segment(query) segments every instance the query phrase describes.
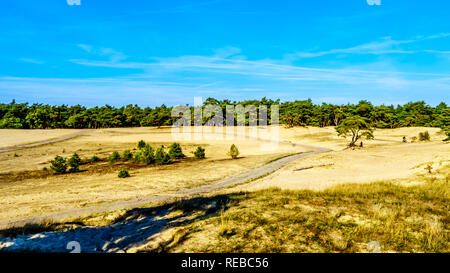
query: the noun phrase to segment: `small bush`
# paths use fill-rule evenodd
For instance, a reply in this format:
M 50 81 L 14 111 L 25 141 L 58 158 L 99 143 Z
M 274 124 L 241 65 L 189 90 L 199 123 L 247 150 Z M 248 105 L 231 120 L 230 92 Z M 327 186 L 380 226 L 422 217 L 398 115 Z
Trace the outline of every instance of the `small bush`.
M 196 150 L 195 149 L 194 154 L 195 158 L 200 159 L 204 159 L 205 157 L 205 149 L 199 146 L 198 146 Z
M 146 146 L 146 142 L 144 140 L 140 140 L 137 145 L 138 149 L 142 149 Z
M 130 177 L 130 175 L 128 171 L 124 169 L 121 169 L 118 174 L 118 177 L 121 178 L 125 178 Z
M 155 164 L 160 165 L 164 165 L 169 164 L 171 163 L 170 158 L 170 156 L 165 152 L 164 147 L 165 146 L 161 146 L 156 152 L 155 157 Z
M 96 162 L 100 161 L 100 158 L 97 156 L 95 155 L 91 157 L 90 162 Z
M 144 148 L 139 151 L 139 162 L 143 163 L 147 165 L 154 163 L 155 159 L 155 156 L 153 147 L 148 144 L 146 144 Z
M 232 159 L 236 159 L 239 155 L 240 153 L 237 147 L 233 144 L 232 144 L 230 148 L 230 151 L 228 153 L 229 157 L 230 155 Z
M 415 136 L 414 135 L 411 139 L 412 144 L 413 143 L 417 141 L 417 137 Z
M 133 157 L 133 161 L 136 163 L 140 163 L 141 162 L 141 158 L 142 150 L 140 150 L 136 152 Z
M 57 156 L 51 162 L 50 161 L 51 165 L 50 167 L 54 174 L 61 174 L 66 172 L 67 168 L 66 158 L 65 160 L 62 156 Z
M 78 172 L 79 170 L 79 166 L 81 163 L 81 159 L 77 153 L 74 153 L 72 156 L 67 162 L 70 168 L 69 171 L 72 172 Z
M 430 141 L 430 135 L 428 131 L 424 131 L 426 132 L 420 132 L 419 135 L 419 141 Z
M 14 157 L 18 157 L 20 156 L 16 153 L 15 152 Z
M 130 150 L 125 150 L 124 152 L 123 150 L 122 158 L 123 160 L 128 161 L 132 159 L 133 157 L 133 155 Z
M 112 163 L 113 163 L 120 159 L 120 156 L 118 152 L 116 151 L 114 151 L 109 157 L 109 162 Z
M 182 151 L 180 144 L 175 142 L 176 143 L 171 144 L 170 148 L 169 146 L 169 151 L 168 153 L 170 157 L 171 158 L 176 159 L 180 159 L 185 157 L 185 156 Z

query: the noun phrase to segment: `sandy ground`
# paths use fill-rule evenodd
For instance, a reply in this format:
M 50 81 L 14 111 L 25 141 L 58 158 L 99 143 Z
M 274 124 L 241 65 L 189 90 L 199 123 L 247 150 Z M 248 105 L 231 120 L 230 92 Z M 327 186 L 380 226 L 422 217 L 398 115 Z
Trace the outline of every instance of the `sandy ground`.
M 212 183 L 218 180 L 240 174 L 263 165 L 273 160 L 293 153 L 304 152 L 309 149 L 281 143 L 275 150 L 266 151 L 262 148 L 267 142 L 249 139 L 222 140 L 218 139 L 180 140 L 174 139 L 170 129 L 144 128 L 123 128 L 94 130 L 76 138 L 17 151 L 0 153 L 0 220 L 6 220 L 39 214 L 133 199 L 158 194 L 164 194 L 184 189 Z M 47 175 L 43 177 L 32 177 L 31 175 L 43 173 L 43 167 L 49 167 L 49 162 L 57 155 L 67 157 L 76 151 L 84 160 L 96 155 L 105 160 L 114 150 L 121 151 L 134 148 L 141 138 L 155 147 L 163 144 L 167 147 L 176 140 L 181 143 L 184 152 L 189 158 L 171 165 L 161 166 L 149 166 L 130 169 L 131 178 L 119 179 L 116 173 L 122 168 L 129 168 L 118 164 L 111 165 L 107 162 L 96 163 L 89 168 L 82 164 L 80 173 L 59 175 Z M 206 159 L 199 161 L 193 159 L 192 153 L 199 144 L 206 149 Z M 227 153 L 232 143 L 236 144 L 242 154 L 238 160 L 231 160 Z M 42 140 L 39 133 L 35 140 L 26 133 L 23 137 L 19 131 L 9 131 L 10 135 L 16 133 L 16 139 L 25 138 L 20 142 Z
M 2 148 L 27 144 L 63 137 L 74 133 L 86 131 L 87 130 L 71 129 L 33 130 L 20 129 L 0 129 L 0 138 L 1 140 L 0 145 L 0 149 Z
M 337 137 L 334 128 L 310 128 L 279 128 L 279 142 L 274 150 L 266 149 L 269 140 L 275 139 L 274 135 L 259 134 L 263 140 L 242 138 L 233 140 L 221 139 L 175 139 L 170 128 L 120 128 L 92 130 L 81 136 L 60 142 L 29 148 L 13 152 L 0 152 L 0 220 L 7 220 L 51 212 L 97 205 L 158 194 L 165 194 L 185 189 L 213 183 L 218 180 L 237 175 L 261 166 L 285 155 L 312 150 L 298 144 L 326 148 L 334 151 L 299 160 L 264 178 L 236 187 L 237 190 L 254 190 L 269 187 L 277 187 L 289 189 L 320 189 L 340 183 L 357 182 L 368 182 L 386 179 L 403 178 L 425 170 L 423 164 L 431 162 L 434 168 L 446 163 L 449 158 L 450 145 L 442 143 L 438 128 L 407 128 L 375 131 L 375 140 L 365 141 L 365 149 L 344 150 L 349 140 Z M 82 166 L 85 172 L 61 175 L 49 175 L 42 177 L 29 177 L 30 173 L 41 173 L 44 166 L 49 167 L 50 160 L 59 155 L 67 157 L 76 152 L 83 158 L 89 158 L 96 155 L 105 160 L 113 150 L 121 151 L 134 148 L 141 138 L 155 147 L 162 145 L 168 146 L 174 141 L 180 142 L 189 159 L 168 166 L 152 166 L 129 169 L 132 177 L 125 179 L 117 178 L 118 169 L 125 167 L 119 164 L 111 165 L 104 161 L 90 167 Z M 44 141 L 42 134 L 49 133 L 48 138 L 53 138 L 59 134 L 73 133 L 73 130 L 58 130 L 54 133 L 50 130 L 37 130 L 31 134 L 27 131 L 15 130 L 0 130 L 0 135 L 17 140 L 8 144 L 21 144 Z M 425 143 L 401 143 L 402 136 L 412 137 L 425 130 L 431 133 L 432 141 Z M 200 162 L 192 158 L 192 153 L 199 144 L 206 149 L 207 159 Z M 226 154 L 232 142 L 237 145 L 241 153 L 241 158 L 232 161 Z M 210 136 L 222 134 L 219 132 L 211 132 Z M 249 135 L 248 132 L 236 132 L 236 136 L 242 133 Z
M 441 141 L 442 137 L 438 129 L 422 128 L 403 128 L 391 130 L 376 130 L 375 135 L 375 140 L 367 141 L 363 140 L 365 148 L 336 150 L 322 154 L 314 155 L 292 163 L 275 173 L 256 181 L 237 187 L 236 190 L 257 190 L 265 188 L 276 187 L 284 189 L 304 189 L 319 190 L 339 184 L 348 183 L 365 183 L 386 180 L 409 178 L 408 183 L 415 183 L 418 175 L 426 173 L 425 167 L 430 164 L 435 171 L 443 166 L 450 163 L 450 144 L 446 144 Z M 426 129 L 432 134 L 432 141 L 428 142 L 404 143 L 400 142 L 403 136 L 411 137 Z M 305 134 L 305 142 L 315 143 L 309 135 L 317 135 L 321 133 L 314 130 L 312 134 Z M 328 148 L 340 149 L 341 144 L 335 141 L 329 141 Z

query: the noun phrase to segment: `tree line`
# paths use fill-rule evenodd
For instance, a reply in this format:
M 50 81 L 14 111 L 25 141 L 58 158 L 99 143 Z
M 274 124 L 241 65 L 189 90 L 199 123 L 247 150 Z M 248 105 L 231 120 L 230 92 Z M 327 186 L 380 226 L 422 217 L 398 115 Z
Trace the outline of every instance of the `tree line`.
M 258 110 L 260 105 L 267 105 L 268 109 L 273 105 L 279 105 L 279 121 L 289 127 L 298 126 L 337 126 L 348 117 L 357 116 L 364 118 L 372 126 L 376 128 L 393 128 L 418 126 L 450 128 L 450 108 L 444 101 L 435 107 L 427 105 L 424 101 L 412 102 L 401 105 L 385 105 L 375 106 L 371 102 L 363 100 L 356 104 L 315 104 L 310 100 L 299 100 L 281 103 L 280 100 L 271 100 L 264 97 L 260 100 L 233 101 L 209 98 L 204 102 L 204 106 L 209 104 L 218 105 L 223 111 L 225 116 L 225 105 L 255 105 Z M 122 127 L 159 126 L 171 125 L 178 119 L 171 116 L 172 108 L 164 105 L 152 108 L 148 107 L 142 108 L 137 105 L 128 105 L 120 108 L 107 105 L 100 107 L 89 108 L 79 105 L 72 106 L 62 105 L 57 106 L 41 104 L 15 103 L 14 99 L 11 103 L 0 104 L 0 128 L 33 129 L 64 128 L 99 128 Z M 267 111 L 269 124 L 271 111 Z M 191 107 L 191 113 L 193 113 L 195 108 Z

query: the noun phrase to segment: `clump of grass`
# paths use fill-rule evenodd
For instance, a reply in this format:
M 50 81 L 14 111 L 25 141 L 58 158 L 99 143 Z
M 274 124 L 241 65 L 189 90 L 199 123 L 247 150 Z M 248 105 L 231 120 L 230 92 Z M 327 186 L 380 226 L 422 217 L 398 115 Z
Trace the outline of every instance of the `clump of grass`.
M 121 178 L 125 178 L 130 177 L 130 175 L 128 171 L 124 169 L 121 169 L 118 174 L 118 177 Z
M 97 155 L 93 155 L 90 160 L 90 162 L 93 162 L 91 163 L 95 162 L 99 162 L 100 160 L 100 159 Z

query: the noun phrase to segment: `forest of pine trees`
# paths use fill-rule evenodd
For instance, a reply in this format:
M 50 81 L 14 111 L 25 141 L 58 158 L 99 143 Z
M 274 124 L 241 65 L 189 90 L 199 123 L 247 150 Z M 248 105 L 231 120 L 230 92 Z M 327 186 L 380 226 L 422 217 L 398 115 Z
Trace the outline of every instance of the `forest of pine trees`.
M 375 106 L 371 103 L 363 100 L 356 104 L 337 105 L 333 104 L 313 104 L 311 100 L 284 102 L 263 98 L 259 100 L 250 100 L 238 102 L 226 100 L 218 100 L 209 97 L 204 103 L 204 105 L 210 104 L 219 105 L 225 113 L 225 105 L 255 105 L 258 109 L 258 105 L 267 105 L 269 110 L 271 105 L 280 105 L 280 123 L 284 124 L 289 127 L 294 126 L 336 126 L 347 117 L 357 115 L 367 119 L 374 128 L 392 128 L 418 126 L 450 128 L 450 108 L 444 101 L 435 107 L 430 106 L 422 101 L 409 103 L 402 105 L 385 105 Z M 7 104 L 0 104 L 0 128 L 33 129 L 62 128 L 98 128 L 121 127 L 158 126 L 172 125 L 177 118 L 171 118 L 171 108 L 164 105 L 153 108 L 148 107 L 142 108 L 136 105 L 129 105 L 118 108 L 107 105 L 100 107 L 87 108 L 79 105 L 73 106 L 62 105 L 56 106 L 39 104 L 17 103 L 13 101 Z M 270 109 L 268 113 L 270 123 Z

